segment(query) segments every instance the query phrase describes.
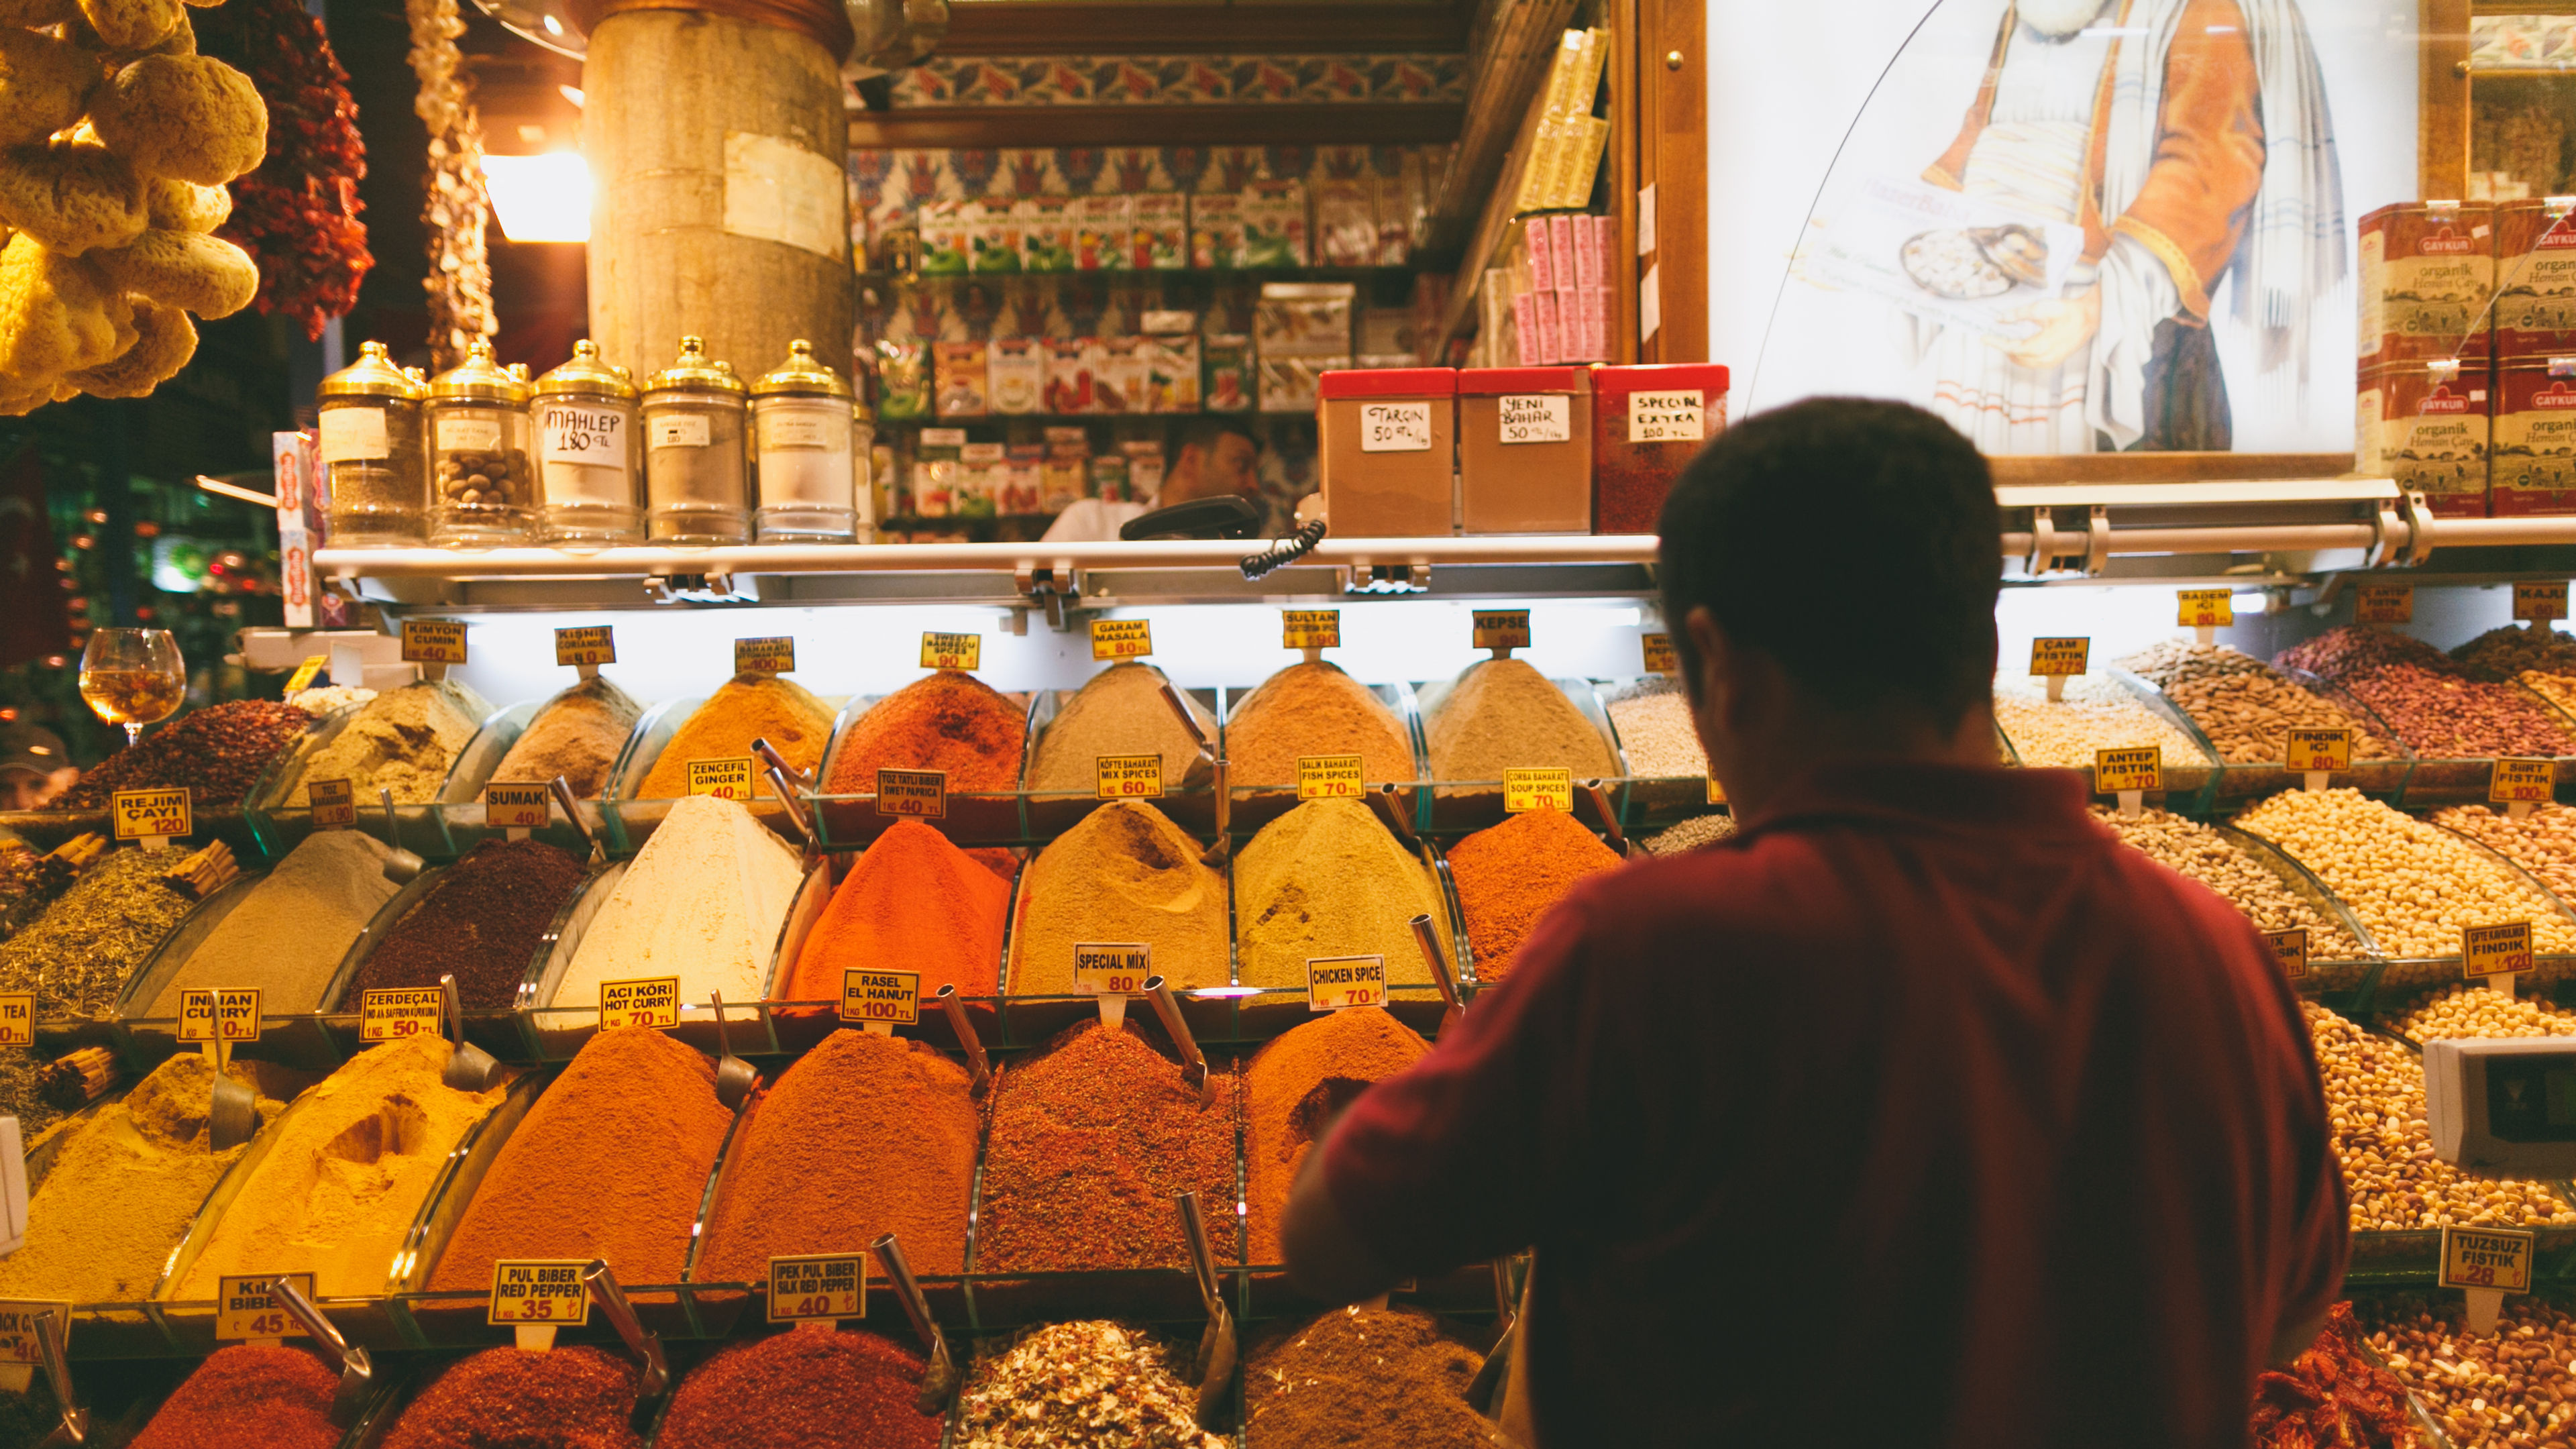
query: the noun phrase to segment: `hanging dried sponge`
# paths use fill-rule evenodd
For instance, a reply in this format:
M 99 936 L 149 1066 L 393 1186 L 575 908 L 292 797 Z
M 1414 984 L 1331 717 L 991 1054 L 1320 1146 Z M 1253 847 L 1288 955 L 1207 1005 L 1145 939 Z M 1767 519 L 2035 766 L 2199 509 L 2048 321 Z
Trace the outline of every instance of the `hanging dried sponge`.
M 197 233 L 210 233 L 222 226 L 232 213 L 232 195 L 224 186 L 203 186 L 187 181 L 156 177 L 145 181 L 145 194 L 150 227 Z
M 104 77 L 97 60 L 65 42 L 32 31 L 0 29 L 0 146 L 17 146 L 40 141 L 78 122 L 86 110 L 88 98 Z
M 78 14 L 75 0 L 0 0 L 0 26 L 34 28 L 53 25 L 74 19 Z
M 0 155 L 0 221 L 41 241 L 48 249 L 68 256 L 123 244 L 143 232 L 147 220 L 141 181 L 123 158 L 92 142 L 57 140 L 47 144 L 13 148 Z
M 121 248 L 93 253 L 92 260 L 101 279 L 110 286 L 211 319 L 227 316 L 247 305 L 257 290 L 258 276 L 246 253 L 229 241 L 192 232 L 150 229 Z
M 105 290 L 80 261 L 45 248 L 35 237 L 21 232 L 0 253 L 0 380 L 0 413 L 21 414 L 53 396 L 65 374 L 109 361 L 139 340 L 129 303 Z
M 100 138 L 142 174 L 218 186 L 257 167 L 266 152 L 266 112 L 254 87 L 243 73 L 208 57 L 152 55 L 128 65 L 112 78 L 94 103 L 91 119 Z
M 143 50 L 165 40 L 185 16 L 181 0 L 77 0 L 82 16 L 112 50 Z
M 179 308 L 138 299 L 134 304 L 134 325 L 139 335 L 134 345 L 107 363 L 67 374 L 63 382 L 94 396 L 118 398 L 144 397 L 187 365 L 197 346 L 197 334 L 187 313 Z
M 192 56 L 198 52 L 192 24 L 181 11 L 171 26 L 155 42 L 139 47 L 121 46 L 113 43 L 96 29 L 85 16 L 76 14 L 61 27 L 61 38 L 82 50 L 98 55 L 104 74 L 111 74 L 134 61 L 152 54 Z

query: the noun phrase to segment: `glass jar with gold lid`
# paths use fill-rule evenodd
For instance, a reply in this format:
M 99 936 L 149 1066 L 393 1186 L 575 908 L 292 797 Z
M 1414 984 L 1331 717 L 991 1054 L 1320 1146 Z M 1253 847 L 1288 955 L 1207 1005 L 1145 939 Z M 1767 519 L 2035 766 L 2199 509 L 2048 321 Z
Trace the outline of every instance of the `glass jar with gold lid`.
M 427 491 L 422 409 L 427 387 L 417 374 L 392 363 L 384 343 L 367 341 L 356 363 L 323 379 L 317 390 L 317 454 L 327 485 L 326 529 L 330 544 L 339 547 L 395 547 L 419 545 L 424 539 Z
M 426 408 L 430 467 L 430 543 L 446 547 L 483 547 L 525 543 L 530 539 L 536 514 L 536 489 L 529 444 L 529 382 L 495 363 L 488 339 L 472 340 L 465 362 L 431 380 Z
M 853 395 L 850 386 L 813 356 L 808 341 L 796 338 L 786 361 L 751 384 L 755 468 L 758 481 L 757 535 L 760 542 L 851 542 L 856 520 L 849 413 Z
M 635 544 L 643 541 L 643 509 L 639 470 L 641 451 L 635 440 L 639 422 L 639 392 L 624 369 L 604 363 L 596 343 L 586 339 L 575 343 L 573 358 L 535 380 L 534 430 L 540 463 L 541 538 L 553 544 L 600 547 Z
M 647 529 L 652 543 L 737 544 L 750 541 L 750 513 L 745 432 L 746 388 L 728 362 L 707 358 L 701 337 L 682 337 L 678 360 L 649 377 L 640 406 L 646 447 Z

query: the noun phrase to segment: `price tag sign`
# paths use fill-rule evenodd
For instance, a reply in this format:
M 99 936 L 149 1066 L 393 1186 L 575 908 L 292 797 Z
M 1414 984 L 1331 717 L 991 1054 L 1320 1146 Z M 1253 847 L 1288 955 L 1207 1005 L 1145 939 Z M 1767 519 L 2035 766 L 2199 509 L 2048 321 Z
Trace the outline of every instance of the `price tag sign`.
M 2480 1288 L 2509 1293 L 2529 1293 L 2536 1235 L 2528 1231 L 2495 1228 L 2450 1226 L 2443 1229 L 2438 1286 L 2445 1288 Z
M 1301 801 L 1317 799 L 1356 799 L 1366 794 L 1362 779 L 1364 756 L 1357 754 L 1319 756 L 1300 756 L 1297 761 L 1298 796 Z
M 1728 803 L 1725 789 L 1721 782 L 1713 776 L 1706 779 L 1706 803 L 1713 805 L 1720 805 Z
M 921 635 L 920 668 L 974 670 L 980 667 L 980 634 L 925 632 Z
M 276 1278 L 287 1278 L 310 1301 L 315 1286 L 312 1273 L 219 1276 L 214 1339 L 221 1341 L 307 1337 L 298 1321 L 279 1303 L 270 1286 Z
M 442 1009 L 442 992 L 435 987 L 375 989 L 360 993 L 360 1028 L 362 1041 L 371 1044 L 439 1034 Z
M 1291 649 L 1324 648 L 1340 647 L 1339 609 L 1285 610 L 1282 615 L 1283 629 L 1283 647 Z
M 1150 621 L 1145 619 L 1096 620 L 1089 625 L 1093 656 L 1096 661 L 1124 660 L 1151 654 Z
M 877 774 L 876 814 L 886 816 L 919 819 L 941 819 L 945 817 L 945 772 L 880 768 Z
M 2462 932 L 2465 978 L 2526 974 L 2535 969 L 2532 929 L 2528 921 L 2464 927 Z
M 187 1043 L 223 1042 L 240 1043 L 259 1040 L 262 1028 L 260 1008 L 261 991 L 257 989 L 191 989 L 182 991 L 178 1040 Z
M 794 671 L 796 667 L 794 638 L 787 636 L 736 639 L 733 646 L 734 670 L 736 674 L 752 673 L 781 674 Z
M 401 658 L 403 662 L 460 665 L 467 663 L 466 626 L 459 620 L 407 619 L 402 622 Z
M 1309 1012 L 1327 1012 L 1354 1007 L 1383 1006 L 1387 1000 L 1386 972 L 1383 955 L 1311 958 L 1307 961 Z
M 546 785 L 532 783 L 497 783 L 486 785 L 481 793 L 486 829 L 538 829 L 550 823 L 551 793 Z
M 0 993 L 0 1047 L 32 1046 L 34 1041 L 35 996 L 32 992 Z
M 1566 768 L 1507 768 L 1504 772 L 1504 807 L 1510 814 L 1544 809 L 1571 812 L 1573 797 L 1571 770 Z
M 2549 759 L 2501 758 L 2495 761 L 2491 775 L 2489 798 L 2491 803 L 2504 804 L 2524 803 L 2543 804 L 2550 802 L 2554 797 L 2555 762 Z
M 284 686 L 284 693 L 292 694 L 309 688 L 327 665 L 328 655 L 314 655 L 305 657 L 290 675 Z
M 2090 637 L 2034 638 L 2030 658 L 2029 674 L 2034 677 L 2079 676 L 2088 672 Z
M 1360 422 L 1360 440 L 1363 453 L 1429 451 L 1433 445 L 1431 406 L 1428 402 L 1362 403 Z
M 2356 586 L 2355 617 L 2359 623 L 2390 625 L 2412 623 L 2412 585 L 2400 583 L 2364 583 Z
M 769 1258 L 767 1300 L 768 1322 L 774 1324 L 864 1318 L 867 1280 L 866 1254 L 849 1254 Z
M 117 840 L 153 840 L 186 836 L 192 829 L 191 796 L 186 788 L 115 791 L 111 797 L 111 813 Z
M 2294 773 L 2331 773 L 2349 770 L 2351 763 L 2351 731 L 2347 728 L 2293 728 L 2287 731 L 2287 769 Z
M 691 760 L 687 762 L 687 793 L 692 796 L 711 795 L 739 802 L 747 802 L 753 798 L 753 760 L 747 756 Z
M 71 1305 L 68 1301 L 0 1300 L 0 1363 L 41 1364 L 42 1356 L 36 1328 L 37 1320 L 48 1315 L 57 1319 L 58 1340 L 68 1344 Z
M 607 981 L 600 985 L 600 1029 L 604 1031 L 629 1026 L 666 1027 L 676 1025 L 680 1018 L 680 978 L 675 976 Z
M 843 1021 L 897 1025 L 917 1024 L 919 1017 L 920 977 L 918 973 L 853 968 L 844 972 L 844 988 L 838 1014 Z
M 616 663 L 617 658 L 613 641 L 613 632 L 610 626 L 590 626 L 557 629 L 553 631 L 556 663 L 564 667 L 598 666 Z
M 2513 618 L 2518 621 L 2554 621 L 2568 618 L 2569 586 L 2566 581 L 2552 582 L 2518 582 L 2514 583 Z
M 1665 633 L 1645 633 L 1641 638 L 1643 665 L 1646 672 L 1652 674 L 1673 675 L 1680 673 L 1677 655 L 1670 635 Z
M 1103 799 L 1133 799 L 1160 798 L 1164 793 L 1161 756 L 1157 754 L 1101 755 L 1095 757 L 1097 797 Z
M 1700 442 L 1706 437 L 1706 398 L 1703 390 L 1652 391 L 1629 394 L 1628 421 L 1628 441 L 1632 444 L 1666 442 Z
M 2309 961 L 2309 932 L 2302 927 L 2288 930 L 2265 932 L 2264 936 L 2286 978 L 2295 982 L 2307 978 Z
M 2180 590 L 2178 594 L 2178 624 L 2184 628 L 2231 627 L 2234 623 L 2232 590 L 2225 588 Z
M 496 1260 L 487 1310 L 487 1325 L 539 1324 L 570 1327 L 586 1325 L 590 1302 L 582 1276 L 587 1260 Z
M 1472 610 L 1473 647 L 1479 649 L 1525 648 L 1531 646 L 1530 610 Z
M 1151 975 L 1150 945 L 1145 943 L 1077 943 L 1074 947 L 1074 977 L 1077 990 L 1084 993 L 1125 995 L 1140 994 Z
M 1513 445 L 1568 441 L 1571 437 L 1570 400 L 1565 395 L 1544 394 L 1540 395 L 1502 395 L 1497 400 L 1497 442 L 1506 445 Z
M 2160 746 L 2096 750 L 2095 755 L 2095 793 L 2114 794 L 2129 791 L 2153 792 L 2162 791 Z
M 344 828 L 355 824 L 356 806 L 353 780 L 344 779 L 310 781 L 307 788 L 313 826 L 317 829 Z

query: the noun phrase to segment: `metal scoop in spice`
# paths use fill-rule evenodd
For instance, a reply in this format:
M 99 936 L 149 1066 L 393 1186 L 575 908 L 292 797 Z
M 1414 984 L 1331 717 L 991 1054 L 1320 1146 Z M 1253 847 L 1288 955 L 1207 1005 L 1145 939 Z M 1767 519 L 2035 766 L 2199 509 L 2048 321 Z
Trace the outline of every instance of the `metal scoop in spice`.
M 61 1421 L 40 1444 L 39 1449 L 86 1444 L 90 1428 L 89 1412 L 77 1404 L 68 1368 L 63 1323 L 50 1310 L 38 1314 L 32 1323 L 44 1369 L 61 1413 Z
M 548 782 L 548 787 L 555 801 L 563 810 L 568 820 L 587 845 L 589 863 L 596 865 L 605 858 L 603 843 L 579 809 L 579 803 L 565 776 L 559 774 Z
M 457 1091 L 478 1092 L 485 1090 L 500 1070 L 500 1063 L 483 1049 L 468 1042 L 465 1037 L 459 993 L 454 974 L 441 974 L 440 981 L 442 1023 L 449 1034 L 452 1048 L 449 1060 L 442 1072 L 442 1084 Z
M 1431 915 L 1417 914 L 1409 919 L 1408 924 L 1446 1005 L 1439 1027 L 1440 1032 L 1445 1033 L 1456 1024 L 1464 1009 L 1454 975 L 1438 943 Z
M 1239 1352 L 1236 1329 L 1221 1292 L 1200 1204 L 1195 1191 L 1186 1191 L 1175 1196 L 1194 1275 L 1208 1319 L 1193 1362 L 1193 1376 L 1199 1385 L 1195 1414 L 1202 1429 L 1218 1433 L 1220 1417 L 1231 1391 Z
M 970 1091 L 980 1097 L 991 1081 L 988 1058 L 953 982 L 943 984 L 934 999 L 942 1009 L 962 1049 L 967 1056 L 971 1080 Z
M 765 762 L 768 769 L 784 775 L 800 790 L 812 788 L 811 777 L 788 761 L 764 736 L 751 741 L 751 750 Z M 782 789 L 779 793 L 783 799 L 790 793 Z
M 782 807 L 809 851 L 816 842 L 816 830 L 802 800 L 791 787 L 791 777 L 779 763 L 773 763 L 765 773 Z M 756 740 L 755 746 L 766 743 Z
M 1492 1261 L 1499 1315 L 1503 1326 L 1466 1394 L 1468 1403 L 1491 1419 L 1499 1415 L 1517 1328 L 1518 1298 L 1511 1287 L 1512 1259 L 1507 1256 Z
M 401 846 L 398 835 L 399 827 L 395 804 L 389 787 L 380 787 L 379 795 L 386 822 L 388 852 L 381 866 L 381 872 L 386 879 L 398 885 L 407 884 L 417 877 L 426 866 L 421 856 Z
M 276 1302 L 298 1321 L 313 1338 L 341 1357 L 341 1374 L 329 1416 L 331 1423 L 345 1429 L 355 1422 L 372 1382 L 372 1364 L 366 1349 L 350 1345 L 332 1321 L 287 1278 L 270 1279 L 269 1290 Z
M 1182 1075 L 1186 1083 L 1200 1090 L 1202 1107 L 1213 1098 L 1213 1084 L 1206 1061 L 1179 1009 L 1176 997 L 1162 976 L 1149 977 L 1144 984 L 1145 993 L 1182 1058 Z
M 1160 684 L 1160 697 L 1196 744 L 1199 762 L 1208 766 L 1215 813 L 1214 844 L 1201 856 L 1201 863 L 1213 867 L 1222 865 L 1230 851 L 1227 771 L 1226 763 L 1167 677 Z
M 671 1377 L 659 1338 L 644 1329 L 606 1262 L 593 1258 L 583 1270 L 583 1281 L 590 1300 L 601 1310 L 631 1352 L 644 1363 L 637 1387 L 636 1421 L 649 1422 L 648 1406 L 668 1389 Z
M 737 1111 L 758 1086 L 759 1072 L 750 1063 L 731 1053 L 721 993 L 711 992 L 711 1000 L 719 1042 L 720 1053 L 714 1089 L 719 1102 L 729 1110 Z
M 252 1089 L 234 1080 L 224 1072 L 225 1058 L 220 1052 L 213 1059 L 216 1067 L 208 1117 L 209 1145 L 216 1152 L 228 1151 L 249 1141 L 259 1128 L 256 1094 Z
M 1643 853 L 1625 837 L 1612 808 L 1602 780 L 1594 779 L 1583 783 L 1582 789 L 1594 808 L 1611 849 L 1623 857 L 1633 858 Z
M 883 1270 L 916 1333 L 927 1349 L 927 1365 L 916 1406 L 924 1414 L 943 1414 L 961 1382 L 942 1333 L 893 1233 L 887 1232 L 871 1243 L 871 1250 Z

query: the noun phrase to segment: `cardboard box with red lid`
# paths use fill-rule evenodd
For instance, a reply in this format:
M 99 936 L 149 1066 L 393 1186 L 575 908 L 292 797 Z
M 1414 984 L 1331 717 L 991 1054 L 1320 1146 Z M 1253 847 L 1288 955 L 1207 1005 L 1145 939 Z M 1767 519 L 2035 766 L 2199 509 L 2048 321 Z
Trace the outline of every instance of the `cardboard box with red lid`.
M 1576 366 L 1463 369 L 1457 373 L 1460 522 L 1464 534 L 1590 533 L 1592 524 L 1592 369 Z
M 1324 371 L 1318 381 L 1318 451 L 1323 499 L 1332 534 L 1338 538 L 1447 536 L 1455 530 L 1454 451 L 1457 369 L 1437 368 Z
M 1661 508 L 1673 480 L 1704 443 L 1725 427 L 1730 373 L 1726 366 L 1712 362 L 1600 367 L 1592 369 L 1593 473 L 1592 531 L 1601 534 L 1650 534 L 1657 531 Z

